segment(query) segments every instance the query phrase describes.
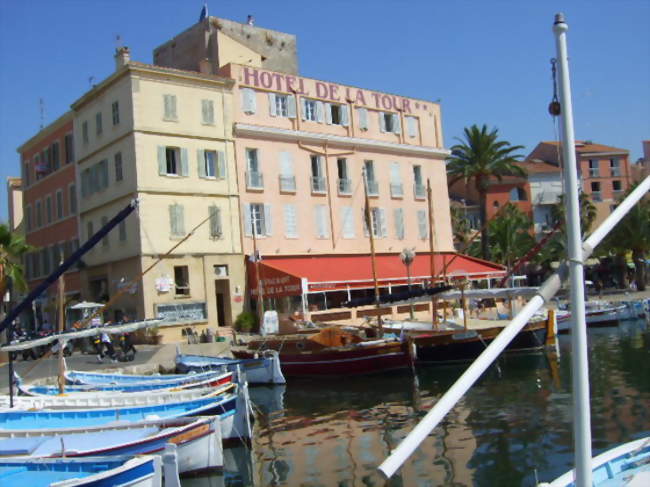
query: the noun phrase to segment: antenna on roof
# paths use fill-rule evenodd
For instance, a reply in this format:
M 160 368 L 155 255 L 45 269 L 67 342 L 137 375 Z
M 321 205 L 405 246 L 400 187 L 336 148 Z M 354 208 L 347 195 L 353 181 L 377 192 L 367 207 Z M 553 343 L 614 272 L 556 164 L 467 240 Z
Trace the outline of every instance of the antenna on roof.
M 89 85 L 91 89 L 93 86 L 93 84 L 95 77 L 91 75 L 88 79 Z
M 116 34 L 115 43 L 116 41 L 116 50 L 118 50 L 122 47 L 123 47 L 122 39 L 120 34 Z
M 45 108 L 44 101 L 42 97 L 40 97 L 39 100 L 40 123 L 40 129 L 44 129 L 44 120 Z
M 251 26 L 254 26 L 255 20 L 253 16 L 254 15 L 248 15 L 247 18 L 247 24 Z

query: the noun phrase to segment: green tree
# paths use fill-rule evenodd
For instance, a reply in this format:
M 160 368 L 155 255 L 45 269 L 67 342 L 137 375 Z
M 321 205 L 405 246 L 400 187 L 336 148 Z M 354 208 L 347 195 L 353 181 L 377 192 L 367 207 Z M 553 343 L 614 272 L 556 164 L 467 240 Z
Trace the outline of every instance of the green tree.
M 466 209 L 452 205 L 450 208 L 451 222 L 454 243 L 458 251 L 464 251 L 470 243 L 469 241 L 472 235 L 471 224 L 465 213 Z
M 650 255 L 650 197 L 646 196 L 638 202 L 614 228 L 607 237 L 604 243 L 606 249 L 618 256 L 621 261 L 625 263 L 624 255 L 631 251 L 635 269 L 635 279 L 638 290 L 645 291 L 646 287 L 646 257 Z M 623 200 L 639 183 L 635 183 L 622 198 Z
M 523 212 L 513 204 L 508 203 L 502 210 L 488 225 L 488 242 L 490 247 L 493 260 L 507 267 L 509 273 L 516 261 L 525 255 L 535 244 L 533 236 L 529 233 L 532 225 L 531 219 Z
M 479 128 L 476 124 L 464 129 L 464 139 L 456 138 L 459 143 L 451 147 L 451 154 L 447 159 L 447 173 L 449 178 L 448 182 L 450 186 L 461 180 L 468 184 L 473 181 L 474 185 L 479 196 L 480 217 L 482 230 L 481 237 L 481 254 L 484 259 L 490 259 L 486 225 L 487 217 L 487 192 L 491 178 L 495 178 L 500 181 L 503 176 L 526 176 L 526 171 L 515 164 L 522 156 L 514 153 L 524 146 L 513 146 L 507 141 L 499 139 L 497 127 L 489 131 L 485 124 Z
M 0 296 L 4 296 L 10 283 L 18 290 L 26 290 L 26 283 L 24 278 L 23 267 L 21 263 L 22 256 L 32 248 L 25 242 L 23 236 L 11 232 L 6 224 L 0 224 Z

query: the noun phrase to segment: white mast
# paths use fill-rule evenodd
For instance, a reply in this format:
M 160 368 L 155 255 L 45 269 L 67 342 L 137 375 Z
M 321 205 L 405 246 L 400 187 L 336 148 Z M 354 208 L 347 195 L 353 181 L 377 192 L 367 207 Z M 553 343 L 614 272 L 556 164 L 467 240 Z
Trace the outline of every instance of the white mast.
M 575 470 L 575 485 L 579 487 L 590 487 L 592 483 L 591 458 L 591 435 L 587 339 L 585 309 L 583 255 L 581 238 L 580 211 L 574 133 L 566 35 L 568 27 L 561 12 L 555 15 L 553 30 L 556 38 L 557 58 L 559 81 L 559 92 L 561 111 L 561 134 L 564 180 L 567 210 L 566 217 L 568 259 L 570 272 L 570 306 L 573 325 L 571 332 L 572 346 L 572 374 Z

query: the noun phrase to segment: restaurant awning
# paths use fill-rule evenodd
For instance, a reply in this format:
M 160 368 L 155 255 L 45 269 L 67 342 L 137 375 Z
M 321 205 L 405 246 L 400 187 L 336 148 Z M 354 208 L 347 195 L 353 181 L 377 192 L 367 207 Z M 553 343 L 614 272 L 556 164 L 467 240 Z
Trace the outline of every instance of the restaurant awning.
M 276 297 L 318 292 L 367 288 L 374 287 L 371 256 L 367 255 L 315 255 L 305 256 L 264 257 L 259 263 L 260 273 L 263 285 L 263 297 Z M 446 273 L 449 278 L 466 278 L 471 280 L 502 277 L 507 273 L 503 266 L 469 256 L 451 253 L 435 253 L 434 264 L 438 279 L 442 279 L 442 271 L 445 264 L 449 262 Z M 378 284 L 382 287 L 407 284 L 407 271 L 398 254 L 382 254 L 375 257 Z M 411 283 L 415 284 L 432 279 L 429 253 L 419 253 L 410 266 Z M 249 283 L 252 294 L 257 295 L 258 283 L 255 272 L 255 264 L 247 259 Z

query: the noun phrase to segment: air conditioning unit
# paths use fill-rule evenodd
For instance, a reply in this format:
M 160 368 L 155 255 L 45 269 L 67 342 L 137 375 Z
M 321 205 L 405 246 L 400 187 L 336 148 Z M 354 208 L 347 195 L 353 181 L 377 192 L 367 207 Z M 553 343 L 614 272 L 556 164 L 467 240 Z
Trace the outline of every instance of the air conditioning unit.
M 217 277 L 227 277 L 228 275 L 228 269 L 227 265 L 218 265 L 214 266 L 214 272 Z

